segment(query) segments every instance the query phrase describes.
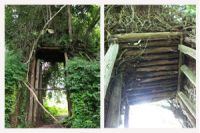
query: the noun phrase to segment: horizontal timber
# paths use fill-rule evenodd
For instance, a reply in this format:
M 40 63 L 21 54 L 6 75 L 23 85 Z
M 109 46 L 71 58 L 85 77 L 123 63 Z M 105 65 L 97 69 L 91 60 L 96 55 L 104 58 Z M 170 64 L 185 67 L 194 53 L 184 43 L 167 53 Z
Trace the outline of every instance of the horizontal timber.
M 173 87 L 178 84 L 176 83 L 178 82 L 173 82 L 175 83 L 167 84 L 160 84 L 149 86 L 144 86 L 136 87 L 128 89 L 127 89 L 126 93 L 127 91 L 129 93 L 130 91 L 130 93 L 133 92 L 141 91 L 145 90 L 158 89 L 156 88 L 163 89 L 164 89 L 168 87 Z
M 145 96 L 130 97 L 128 97 L 128 101 L 129 105 L 132 105 L 137 104 L 143 102 L 150 102 L 157 101 L 165 99 L 174 98 L 176 95 L 176 91 L 173 92 L 161 93 Z
M 36 91 L 40 91 L 51 90 L 67 90 L 64 88 L 35 88 Z
M 124 56 L 126 57 L 129 56 L 127 57 L 132 56 L 136 56 L 142 54 L 150 54 L 165 53 L 169 52 L 176 53 L 178 51 L 177 47 L 157 47 L 155 48 L 147 48 L 144 50 L 129 50 L 126 52 L 125 52 Z
M 143 55 L 142 54 L 141 59 L 146 61 L 147 60 L 153 60 L 166 59 L 178 59 L 178 54 L 176 53 L 163 53 L 159 54 L 147 55 Z
M 149 77 L 155 77 L 160 76 L 173 75 L 178 74 L 178 71 L 159 71 L 157 72 L 147 72 L 149 73 L 145 72 L 138 72 L 136 76 L 136 78 Z
M 138 96 L 142 96 L 146 95 L 146 96 L 160 93 L 164 93 L 173 92 L 177 90 L 177 86 L 176 88 L 177 85 L 175 85 L 171 87 L 166 87 L 165 89 L 161 88 L 156 88 L 144 91 L 138 91 L 130 93 L 131 92 L 127 93 L 127 96 L 131 96 L 135 97 Z
M 166 70 L 167 71 L 174 70 L 178 70 L 178 65 L 166 65 L 164 66 L 152 66 L 154 67 L 150 66 L 151 67 L 137 68 L 136 71 L 139 72 L 145 72 L 158 71 Z
M 139 44 L 135 43 L 130 43 L 130 42 L 128 43 L 120 44 L 120 48 L 124 49 L 125 48 L 139 48 L 143 47 L 141 48 L 146 47 L 165 47 L 176 46 L 178 47 L 179 42 L 177 41 L 173 41 L 169 40 L 171 41 L 167 40 L 162 40 L 164 41 L 153 41 L 147 42 L 137 43 Z
M 159 60 L 148 62 L 142 62 L 136 66 L 140 67 L 147 66 L 151 66 L 164 65 L 174 64 L 178 64 L 178 59 L 174 59 L 176 60 Z
M 179 77 L 176 75 L 168 75 L 166 76 L 155 77 L 151 78 L 143 79 L 139 82 L 144 83 L 151 82 L 163 80 L 174 78 Z
M 156 32 L 150 33 L 151 32 L 147 33 L 133 33 L 121 34 L 117 34 L 110 37 L 116 39 L 117 39 L 118 42 L 130 41 L 137 40 L 154 40 L 165 39 L 169 39 L 180 38 L 182 34 L 181 32 Z
M 165 84 L 170 84 L 177 83 L 177 79 L 176 78 L 172 78 L 170 79 L 164 80 L 157 82 L 141 83 L 137 83 L 136 87 L 147 86 L 151 86 L 158 85 L 162 84 L 160 85 Z

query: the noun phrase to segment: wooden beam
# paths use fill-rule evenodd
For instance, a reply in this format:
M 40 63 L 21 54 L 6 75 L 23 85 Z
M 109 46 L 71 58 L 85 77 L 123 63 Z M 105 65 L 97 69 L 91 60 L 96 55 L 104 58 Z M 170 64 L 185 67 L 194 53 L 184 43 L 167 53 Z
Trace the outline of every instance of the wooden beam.
M 166 76 L 155 77 L 151 78 L 143 79 L 139 82 L 144 83 L 151 82 L 163 80 L 174 78 L 179 77 L 176 75 L 168 75 Z
M 167 65 L 165 66 L 153 66 L 141 68 L 143 67 L 140 68 L 137 68 L 136 71 L 139 72 L 145 72 L 160 71 L 167 71 L 174 70 L 178 70 L 178 65 Z
M 33 110 L 34 102 L 34 98 L 32 93 L 28 93 L 30 94 L 29 97 L 30 97 L 29 101 L 29 105 L 28 118 L 27 117 L 28 124 L 30 124 L 31 125 L 33 121 Z M 34 88 L 35 84 L 35 74 L 36 60 L 34 57 L 33 60 L 31 63 L 31 74 L 30 72 L 31 76 L 30 79 L 30 83 Z
M 181 70 L 186 76 L 195 87 L 196 85 L 196 76 L 192 71 L 192 70 L 185 65 L 182 65 L 180 69 L 181 69 Z
M 38 119 L 37 117 L 38 121 L 42 121 L 42 120 L 44 117 L 44 111 L 41 107 L 40 105 L 38 108 Z M 39 86 L 37 87 L 42 88 L 42 64 L 40 64 L 40 68 L 39 72 L 40 70 L 39 77 Z M 39 92 L 38 93 L 38 99 L 41 103 L 42 105 L 43 103 L 43 93 L 45 93 L 41 91 Z M 35 90 L 37 91 L 36 88 Z
M 68 115 L 69 117 L 72 116 L 72 103 L 70 97 L 70 93 L 69 89 L 65 89 L 67 90 L 66 93 L 67 98 L 68 110 Z M 64 64 L 65 68 L 68 62 L 68 57 L 67 52 L 64 52 L 64 56 L 65 60 Z M 65 72 L 65 76 L 67 76 L 67 72 Z
M 163 84 L 165 83 L 161 84 L 154 85 L 148 86 L 141 86 L 139 87 L 135 86 L 137 87 L 127 89 L 126 92 L 129 93 L 134 92 L 132 93 L 139 91 L 144 91 L 142 90 L 146 91 L 154 89 L 164 89 L 168 87 L 173 87 L 171 86 L 175 87 L 173 86 L 177 85 L 177 82 L 173 82 L 170 84 Z
M 174 60 L 159 60 L 147 62 L 141 62 L 141 63 L 137 65 L 137 67 L 150 66 L 164 65 L 168 65 L 171 64 L 169 65 L 174 64 L 178 64 L 178 60 L 176 59 Z
M 36 64 L 36 68 L 35 83 L 35 88 L 38 88 L 39 86 L 39 78 L 40 74 L 39 76 L 40 72 L 40 61 L 38 58 Z M 34 99 L 34 110 L 33 114 L 34 112 L 33 117 L 33 121 L 35 125 L 37 122 L 38 115 L 37 117 L 38 113 L 38 103 L 36 99 Z M 37 97 L 39 97 L 38 93 L 39 94 L 37 91 L 35 93 Z
M 38 47 L 37 50 L 55 50 L 60 51 L 58 50 L 63 51 L 64 49 L 64 47 L 62 46 L 58 46 L 58 45 L 59 44 L 55 44 L 53 45 L 57 45 L 57 46 L 50 46 L 50 47 L 47 45 L 52 45 L 53 44 L 44 44 L 46 45 L 49 47 L 45 47 L 47 46 Z
M 196 59 L 196 50 L 193 49 L 184 45 L 179 45 L 178 48 L 182 53 L 186 54 L 195 59 Z
M 119 45 L 117 44 L 111 44 L 105 56 L 104 63 L 105 63 L 104 70 L 105 70 L 104 73 L 104 98 L 106 94 L 106 93 L 110 80 L 114 65 L 118 52 L 119 48 Z
M 194 104 L 189 100 L 185 94 L 180 91 L 176 94 L 179 94 L 177 95 L 178 97 L 184 104 L 193 116 L 196 120 L 196 108 Z
M 175 41 L 169 40 L 158 40 L 160 41 L 155 41 L 145 42 L 145 41 L 140 43 L 136 45 L 135 46 L 135 42 L 129 43 L 131 42 L 121 43 L 119 44 L 120 48 L 124 49 L 125 48 L 134 48 L 149 47 L 167 47 L 174 46 L 178 46 L 179 42 L 180 41 L 173 40 Z
M 177 59 L 178 58 L 178 54 L 176 53 L 159 53 L 161 54 L 151 55 L 143 55 L 142 54 L 141 59 L 147 61 L 153 60 L 166 59 Z
M 154 48 L 147 48 L 143 51 L 144 50 L 128 50 L 128 51 L 124 53 L 124 57 L 136 56 L 140 54 L 151 54 L 164 53 L 169 52 L 176 53 L 178 51 L 177 47 L 158 47 Z
M 170 79 L 164 80 L 157 82 L 141 83 L 139 82 L 136 83 L 136 86 L 140 87 L 143 86 L 149 86 L 161 84 L 170 84 L 176 82 L 177 84 L 177 79 L 176 78 L 172 78 Z
M 176 85 L 172 85 L 171 87 L 161 88 L 161 87 L 150 89 L 142 90 L 138 90 L 134 92 L 134 91 L 127 93 L 127 96 L 138 97 L 136 96 L 152 95 L 150 94 L 154 95 L 152 94 L 164 93 L 173 92 L 171 91 L 175 92 L 177 89 Z
M 112 128 L 117 128 L 119 126 L 120 122 L 120 114 L 121 100 L 122 84 L 122 77 L 121 75 L 116 78 L 112 87 L 112 93 L 109 101 L 109 105 L 108 109 L 107 116 L 105 124 L 105 127 Z
M 176 95 L 176 91 L 172 92 L 167 92 L 155 94 L 151 94 L 142 96 L 132 97 L 133 96 L 128 97 L 128 101 L 129 105 L 132 105 L 137 104 L 143 102 L 150 102 L 157 101 L 170 98 L 174 98 Z
M 196 120 L 190 112 L 183 102 L 180 98 L 179 99 L 177 95 L 177 98 L 178 102 L 183 110 L 186 110 L 183 112 L 184 116 L 185 114 L 187 118 L 192 126 L 192 127 L 196 127 Z
M 127 101 L 126 99 L 125 109 L 124 122 L 124 127 L 127 128 L 129 127 L 129 106 L 127 102 Z
M 147 72 L 149 73 L 145 72 L 138 72 L 136 76 L 136 78 L 143 78 L 146 77 L 144 78 L 149 77 L 154 77 L 161 76 L 174 75 L 178 74 L 178 71 L 160 71 L 156 72 Z
M 181 38 L 179 37 L 183 34 L 180 32 L 154 32 L 152 33 L 132 33 L 122 34 L 118 34 L 111 36 L 111 38 L 116 39 L 117 39 L 118 42 L 123 42 L 137 40 L 155 40 L 166 39 Z
M 36 91 L 40 91 L 51 90 L 58 90 L 62 91 L 63 90 L 67 90 L 64 88 L 35 88 Z

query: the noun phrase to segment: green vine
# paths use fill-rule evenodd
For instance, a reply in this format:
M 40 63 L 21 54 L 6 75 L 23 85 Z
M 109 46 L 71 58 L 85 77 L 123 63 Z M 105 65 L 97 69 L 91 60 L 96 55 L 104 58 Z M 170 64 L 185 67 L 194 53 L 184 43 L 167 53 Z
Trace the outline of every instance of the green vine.
M 66 81 L 67 89 L 69 89 L 70 93 L 70 98 L 72 102 L 72 111 L 71 124 L 70 126 L 74 128 L 95 128 L 100 127 L 100 79 L 99 70 L 100 70 L 98 61 L 88 61 L 84 59 L 76 58 L 74 58 L 68 62 L 68 65 L 66 69 L 67 74 Z

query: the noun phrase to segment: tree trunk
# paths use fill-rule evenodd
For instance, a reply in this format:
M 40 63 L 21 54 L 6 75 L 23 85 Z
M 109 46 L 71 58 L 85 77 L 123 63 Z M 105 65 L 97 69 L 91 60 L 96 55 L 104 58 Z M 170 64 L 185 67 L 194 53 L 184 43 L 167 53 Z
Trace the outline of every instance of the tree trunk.
M 69 39 L 71 43 L 72 41 L 72 21 L 71 23 L 72 20 L 71 9 L 70 5 L 67 5 L 67 9 L 68 21 L 68 29 Z

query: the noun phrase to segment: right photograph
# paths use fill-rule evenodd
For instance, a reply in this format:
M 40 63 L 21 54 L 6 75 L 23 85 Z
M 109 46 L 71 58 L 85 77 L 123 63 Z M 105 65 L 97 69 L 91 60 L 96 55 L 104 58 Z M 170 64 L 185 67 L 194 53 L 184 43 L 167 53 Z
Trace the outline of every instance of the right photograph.
M 104 67 L 104 127 L 107 128 L 196 128 L 196 5 L 105 5 L 104 10 Z

